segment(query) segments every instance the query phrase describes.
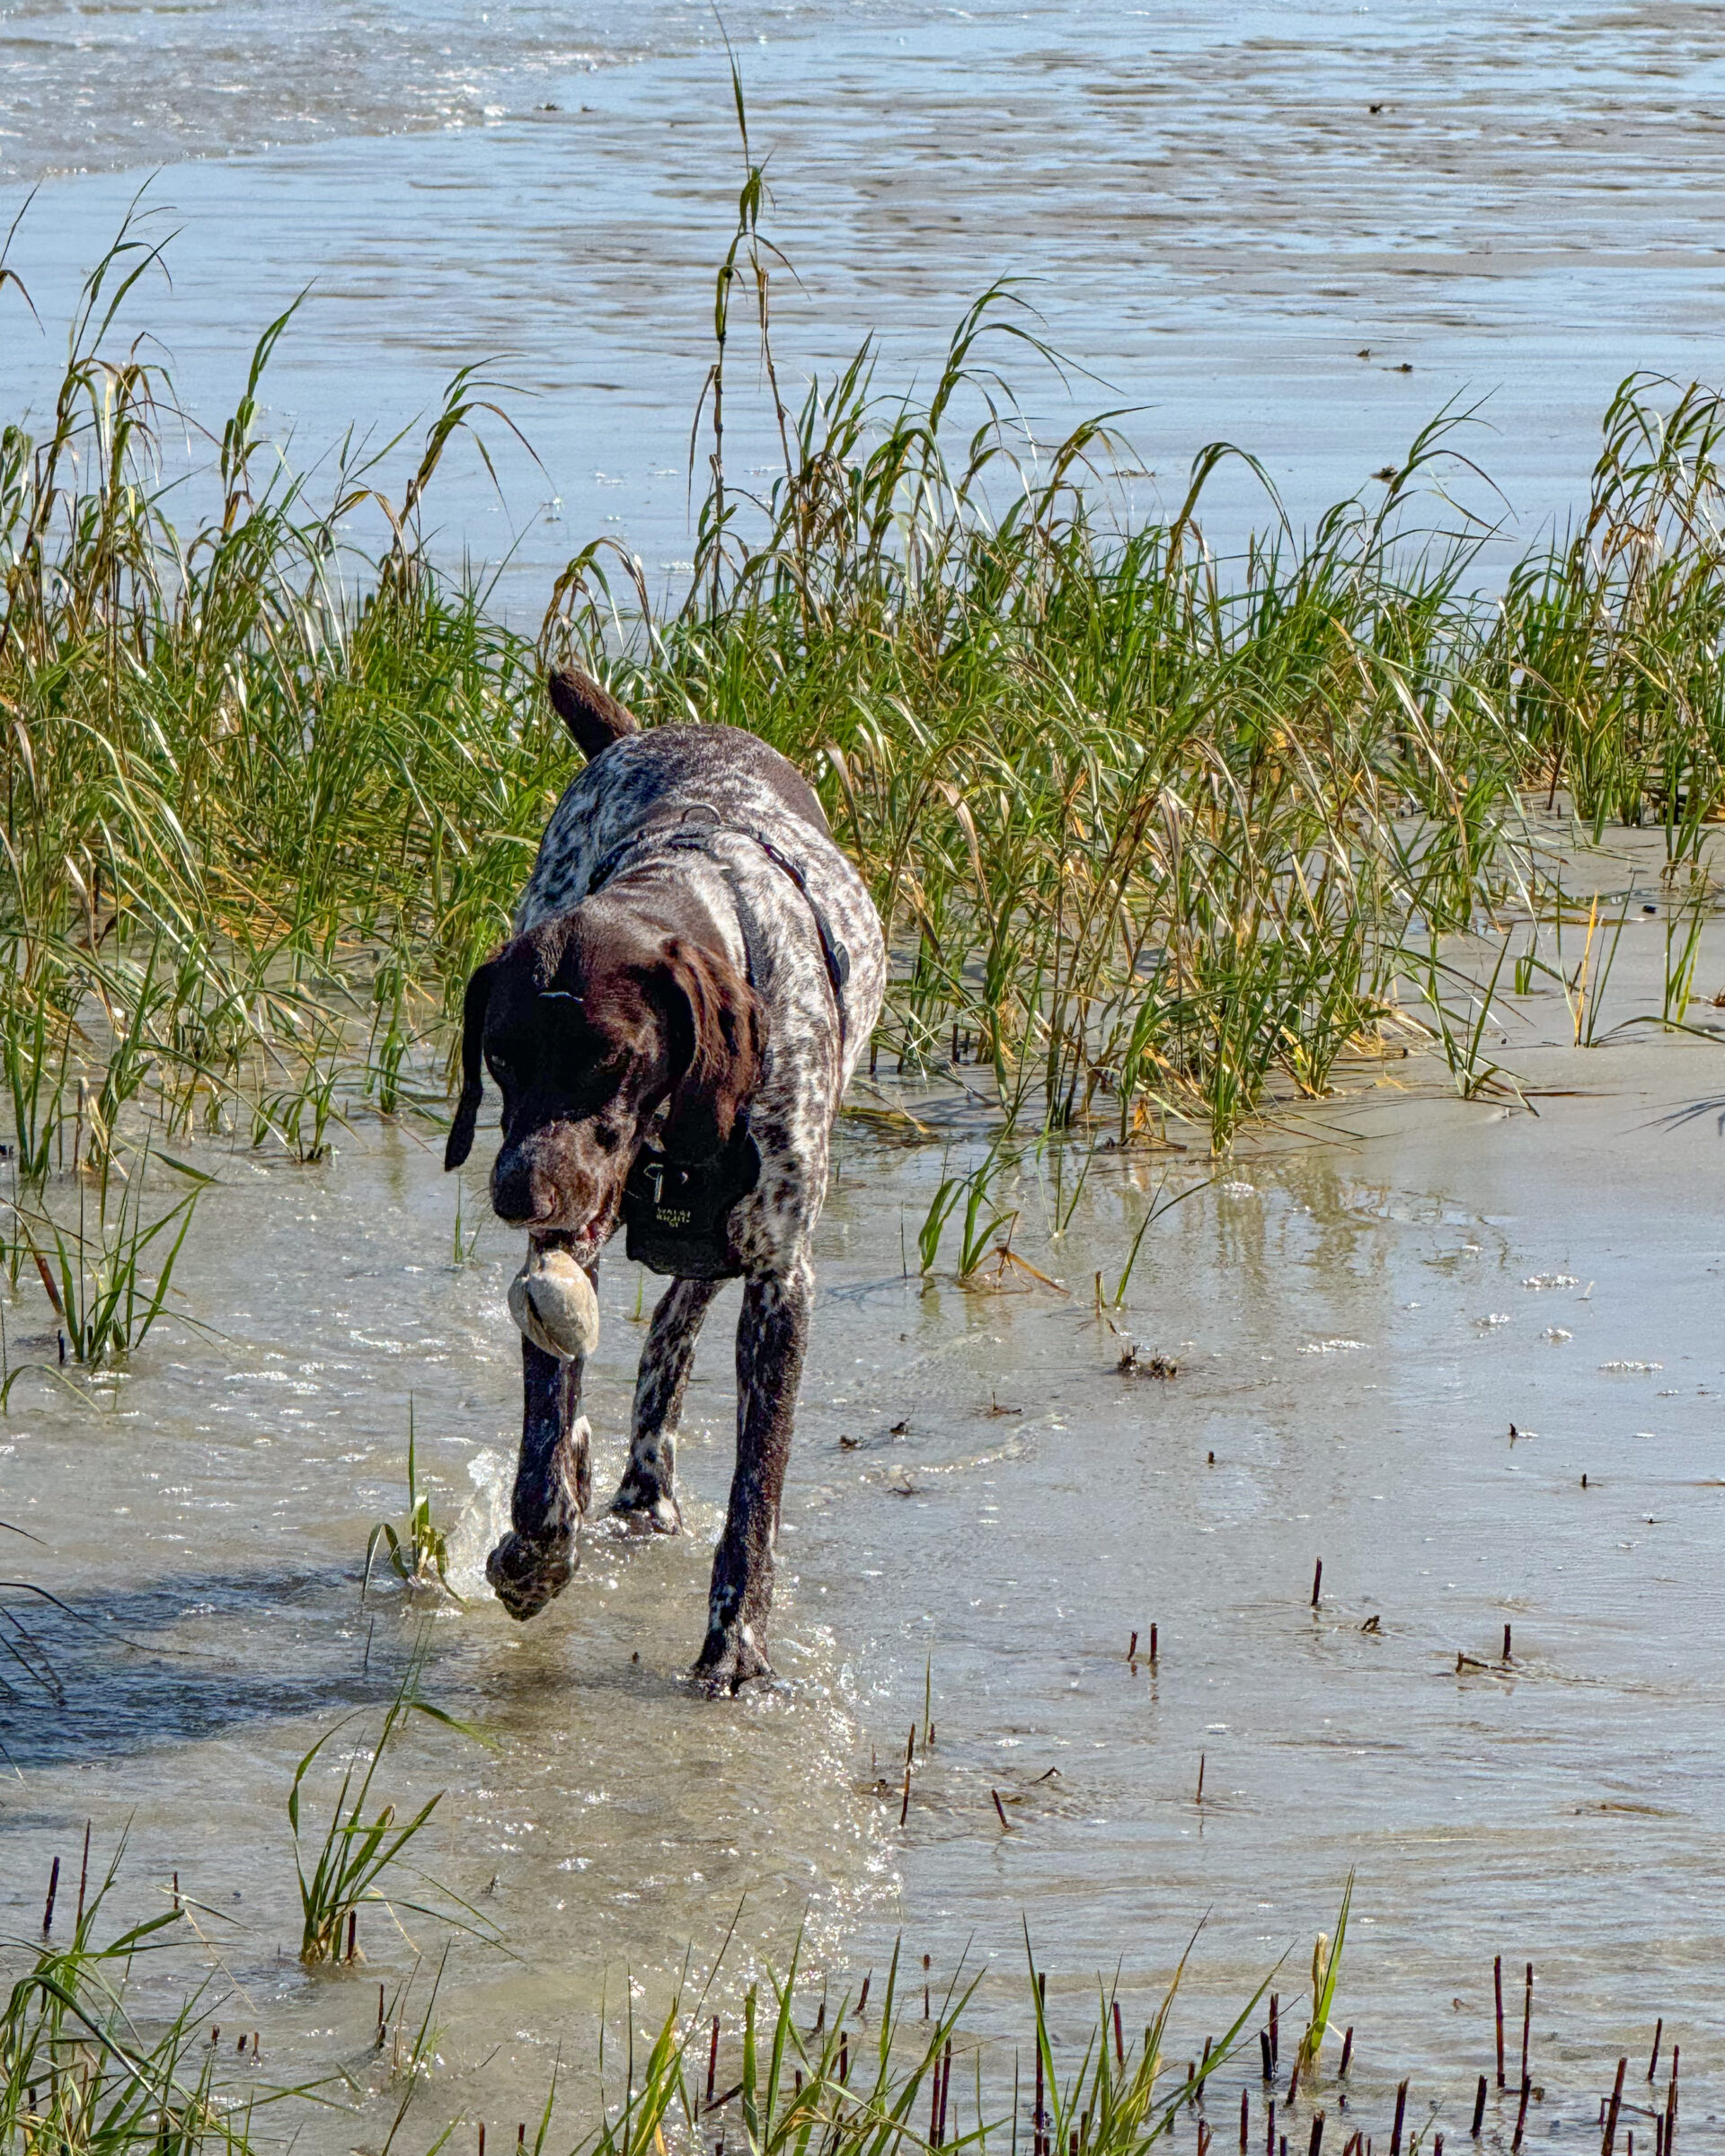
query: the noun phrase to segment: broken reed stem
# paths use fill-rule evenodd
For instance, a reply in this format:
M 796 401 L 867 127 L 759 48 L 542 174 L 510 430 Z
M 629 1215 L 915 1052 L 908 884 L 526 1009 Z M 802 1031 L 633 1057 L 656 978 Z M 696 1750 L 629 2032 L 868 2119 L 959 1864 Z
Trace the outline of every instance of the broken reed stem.
M 716 2082 L 716 2074 L 721 2028 L 721 2017 L 715 2013 L 712 2019 L 706 2084 L 706 2106 L 710 2110 L 713 2106 Z
M 1613 2156 L 1616 2133 L 1622 2105 L 1623 2091 L 1627 2064 L 1627 2057 L 1619 2057 L 1613 2092 L 1609 2103 L 1602 2143 L 1602 2156 Z
M 44 1909 L 42 1926 L 42 1937 L 46 1941 L 50 1934 L 60 1873 L 60 1860 L 58 1855 L 53 1859 Z
M 1472 2138 L 1477 2141 L 1482 2134 L 1488 2089 L 1488 2077 L 1482 2072 L 1478 2080 L 1471 2130 Z
M 991 1797 L 1004 1832 L 1011 1832 L 1010 1827 L 998 1790 L 991 1789 Z
M 1524 2011 L 1521 2054 L 1521 2072 L 1524 2082 L 1528 2079 L 1530 2069 L 1529 2056 L 1532 2006 L 1534 1988 L 1534 1966 L 1530 1961 L 1526 1966 Z
M 1349 2072 L 1353 2047 L 1354 2029 L 1350 2024 L 1345 2031 L 1341 2054 L 1338 2071 L 1338 2079 L 1345 2078 Z
M 1516 2127 L 1511 2145 L 1513 2156 L 1520 2150 L 1525 2131 L 1526 2115 L 1531 2091 L 1531 2081 L 1525 2075 L 1521 2083 Z
M 1243 2156 L 1246 2156 L 1249 2143 L 1250 2112 L 1249 2090 L 1243 2087 L 1241 2098 L 1240 2111 L 1239 2145 Z
M 86 1821 L 84 1839 L 75 1930 L 81 1931 L 85 1904 L 92 1830 L 92 1822 Z
M 1499 2091 L 1505 2088 L 1504 2048 L 1504 2022 L 1502 1981 L 1502 1958 L 1499 1954 L 1494 1960 L 1494 1991 L 1496 2029 L 1496 2085 Z
M 1390 2148 L 1390 2156 L 1400 2156 L 1409 2082 L 1406 2078 L 1398 2084 Z
M 1322 1561 L 1321 1558 L 1316 1560 L 1311 1596 L 1311 1607 L 1314 1610 L 1319 1609 L 1322 1572 Z
M 1656 2077 L 1662 2039 L 1663 2021 L 1661 2016 L 1656 2022 L 1656 2027 L 1646 2079 L 1650 2085 Z

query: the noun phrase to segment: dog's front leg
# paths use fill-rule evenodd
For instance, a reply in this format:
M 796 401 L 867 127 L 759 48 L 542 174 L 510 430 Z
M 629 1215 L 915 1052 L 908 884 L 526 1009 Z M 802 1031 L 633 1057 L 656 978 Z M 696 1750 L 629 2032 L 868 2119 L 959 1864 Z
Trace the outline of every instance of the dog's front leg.
M 565 1586 L 579 1565 L 577 1531 L 590 1498 L 589 1426 L 579 1411 L 583 1364 L 553 1356 L 522 1338 L 524 1395 L 523 1432 L 511 1507 L 513 1528 L 491 1551 L 485 1567 L 488 1579 L 509 1614 L 521 1621 L 534 1616 Z
M 800 1259 L 786 1275 L 750 1278 L 746 1286 L 738 1337 L 738 1450 L 726 1519 L 711 1577 L 709 1630 L 694 1671 L 697 1681 L 713 1696 L 734 1692 L 748 1679 L 772 1674 L 765 1649 L 765 1625 L 771 1604 L 774 1546 L 813 1294 L 813 1273 L 806 1259 Z
M 660 1533 L 678 1533 L 682 1523 L 675 1495 L 676 1445 L 681 1409 L 702 1321 L 721 1284 L 715 1280 L 680 1277 L 672 1282 L 657 1306 L 641 1357 L 634 1397 L 630 1456 L 611 1511 L 627 1520 L 643 1522 Z

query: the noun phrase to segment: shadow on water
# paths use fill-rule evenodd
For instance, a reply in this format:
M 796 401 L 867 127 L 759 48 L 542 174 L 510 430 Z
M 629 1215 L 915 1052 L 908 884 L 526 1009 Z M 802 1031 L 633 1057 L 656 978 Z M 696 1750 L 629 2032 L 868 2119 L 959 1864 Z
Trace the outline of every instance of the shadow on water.
M 6 1759 L 20 1771 L 135 1754 L 142 1746 L 190 1744 L 233 1734 L 247 1725 L 334 1715 L 392 1697 L 415 1650 L 414 1636 L 397 1623 L 378 1621 L 367 1637 L 301 1634 L 301 1652 L 289 1661 L 252 1652 L 253 1627 L 306 1618 L 328 1620 L 333 1597 L 353 1595 L 358 1582 L 346 1565 L 267 1572 L 252 1568 L 181 1573 L 128 1589 L 79 1594 L 62 1602 L 12 1594 L 5 1604 L 28 1628 L 41 1675 L 13 1669 L 11 1697 L 0 1703 L 0 1739 Z M 175 1644 L 167 1635 L 196 1626 L 206 1637 L 194 1645 Z M 424 1629 L 425 1652 L 435 1658 L 440 1650 L 436 1628 Z M 222 1638 L 237 1626 L 244 1636 Z
M 142 1586 L 49 1599 L 0 1589 L 0 1605 L 29 1628 L 28 1662 L 11 1665 L 0 1697 L 0 1758 L 20 1772 L 137 1755 L 140 1751 L 231 1737 L 253 1726 L 306 1720 L 327 1726 L 350 1711 L 387 1702 L 417 1657 L 444 1706 L 459 1692 L 463 1715 L 478 1714 L 498 1734 L 534 1727 L 545 1711 L 548 1686 L 608 1697 L 617 1714 L 653 1713 L 681 1701 L 696 1716 L 712 1712 L 689 1684 L 685 1660 L 659 1653 L 632 1662 L 577 1586 L 559 1614 L 520 1635 L 510 1626 L 500 1639 L 528 1649 L 519 1661 L 495 1654 L 500 1630 L 438 1621 L 458 1613 L 449 1604 L 408 1599 L 390 1582 L 361 1604 L 354 1568 L 344 1563 L 270 1572 L 239 1568 L 172 1574 Z M 577 1668 L 570 1659 L 571 1644 L 597 1630 L 601 1650 Z M 618 1553 L 611 1540 L 591 1536 L 587 1556 L 597 1567 Z M 282 1628 L 293 1631 L 291 1652 L 282 1654 Z M 658 1555 L 656 1544 L 632 1553 Z

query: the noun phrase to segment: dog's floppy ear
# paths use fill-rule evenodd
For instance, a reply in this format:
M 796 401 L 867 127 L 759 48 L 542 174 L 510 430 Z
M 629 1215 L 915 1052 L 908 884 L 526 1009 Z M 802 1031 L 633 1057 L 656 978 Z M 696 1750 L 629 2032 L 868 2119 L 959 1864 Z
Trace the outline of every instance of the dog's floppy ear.
M 765 1015 L 755 992 L 726 958 L 674 936 L 667 941 L 663 968 L 672 1022 L 672 1068 L 677 1073 L 668 1101 L 665 1130 L 666 1153 L 672 1161 L 691 1164 L 714 1158 L 730 1143 L 739 1113 L 759 1081 L 765 1042 Z
M 469 1157 L 482 1096 L 482 1036 L 496 959 L 489 959 L 477 968 L 467 983 L 464 997 L 462 1047 L 462 1089 L 446 1147 L 444 1166 L 447 1172 L 458 1167 Z

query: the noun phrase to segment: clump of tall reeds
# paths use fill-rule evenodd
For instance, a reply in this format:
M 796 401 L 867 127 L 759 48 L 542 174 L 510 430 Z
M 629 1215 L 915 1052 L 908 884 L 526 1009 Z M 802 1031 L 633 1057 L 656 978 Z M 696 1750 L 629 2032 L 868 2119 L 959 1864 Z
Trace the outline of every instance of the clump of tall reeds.
M 1269 494 L 1266 533 L 1224 559 L 1202 537 L 1205 490 L 1228 450 L 1207 448 L 1174 514 L 1135 527 L 1116 512 L 1110 427 L 1090 420 L 1048 446 L 1018 418 L 1004 360 L 1053 361 L 1018 296 L 997 287 L 968 310 L 924 393 L 885 391 L 871 346 L 791 401 L 774 349 L 765 182 L 746 138 L 737 227 L 719 272 L 716 356 L 703 400 L 711 447 L 687 591 L 656 605 L 632 562 L 603 540 L 578 553 L 556 584 L 535 644 L 427 560 L 419 517 L 451 442 L 501 417 L 499 386 L 464 369 L 393 490 L 385 452 L 343 456 L 318 503 L 258 434 L 260 382 L 293 311 L 269 326 L 197 491 L 160 462 L 172 384 L 119 327 L 156 255 L 132 225 L 86 285 L 49 418 L 0 432 L 1 1058 L 21 1177 L 47 1176 L 79 1082 L 103 1133 L 146 1111 L 168 1130 L 226 1131 L 314 1166 L 354 1114 L 435 1111 L 460 984 L 500 934 L 571 755 L 538 690 L 544 661 L 574 654 L 650 720 L 694 718 L 749 726 L 809 770 L 880 902 L 895 957 L 888 1014 L 872 1054 L 914 1069 L 948 1061 L 951 1041 L 988 1071 L 1005 1116 L 1050 1128 L 1104 1119 L 1124 1143 L 1184 1118 L 1219 1151 L 1271 1100 L 1324 1093 L 1345 1056 L 1373 1050 L 1409 982 L 1425 1001 L 1431 941 L 1538 882 L 1522 818 L 1523 790 L 1567 788 L 1586 818 L 1661 819 L 1672 862 L 1693 858 L 1725 800 L 1721 398 L 1632 376 L 1613 401 L 1587 516 L 1563 542 L 1534 551 L 1495 597 L 1475 588 L 1479 525 L 1447 537 L 1416 528 L 1420 483 L 1454 448 L 1453 413 L 1423 432 L 1390 484 L 1295 535 Z M 783 469 L 753 495 L 726 473 L 739 309 L 747 310 Z M 349 551 L 341 526 L 363 504 L 382 511 L 387 543 L 370 563 Z

